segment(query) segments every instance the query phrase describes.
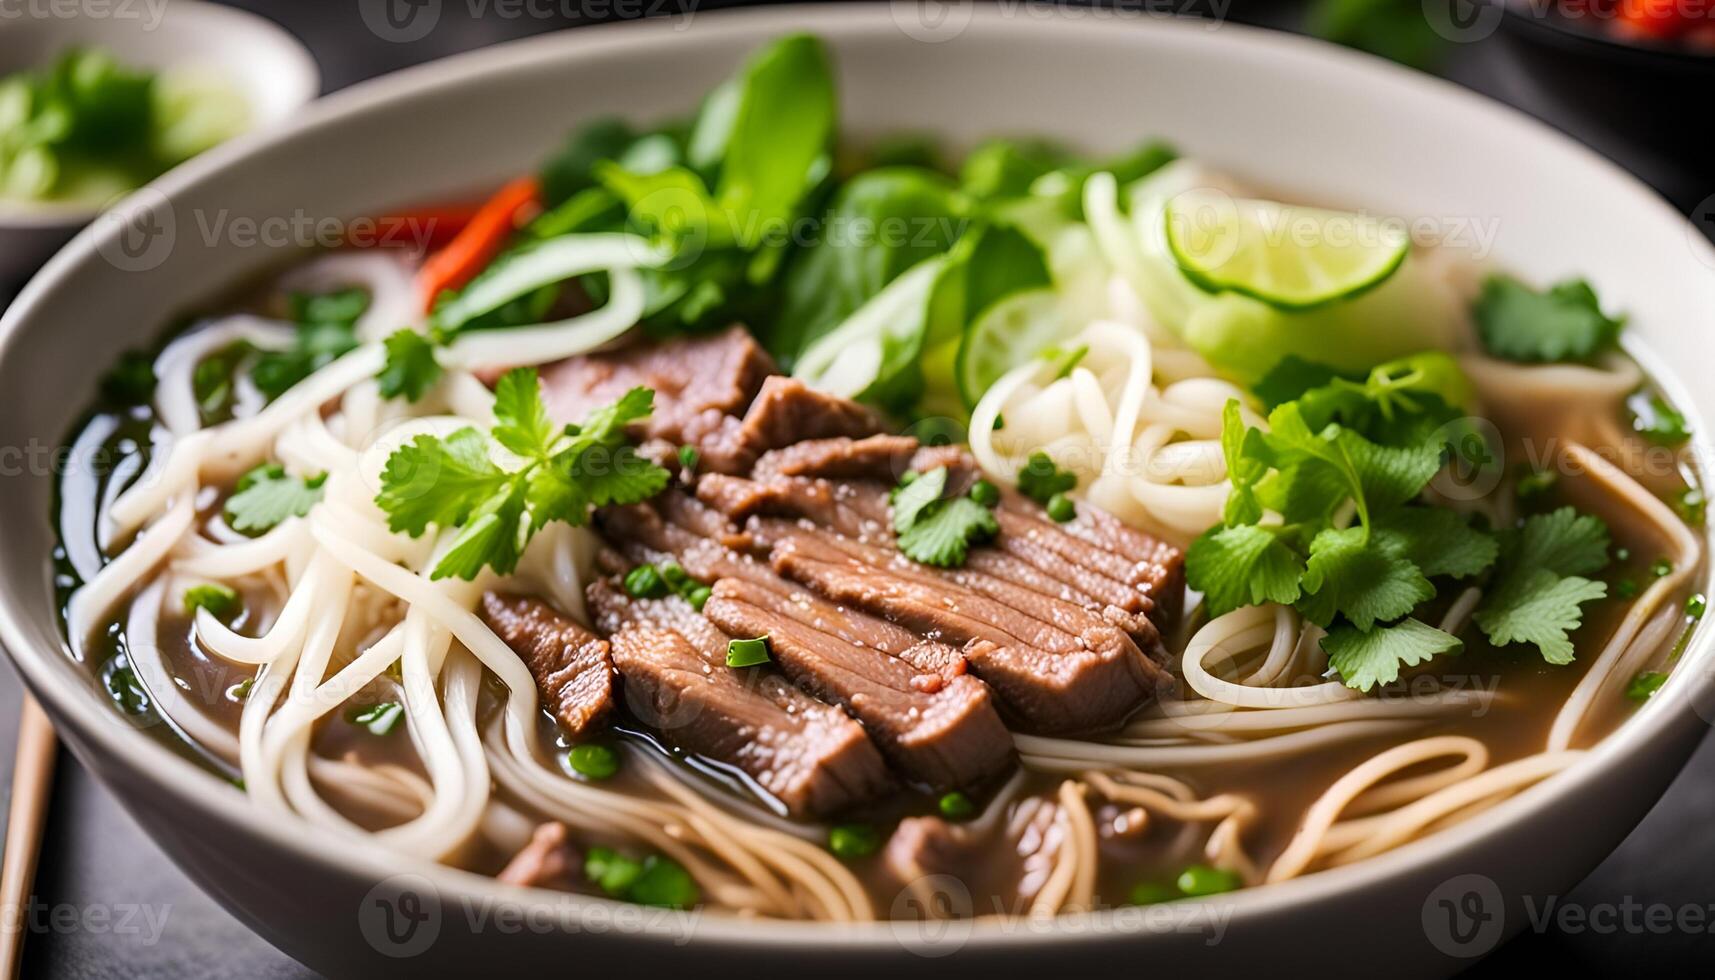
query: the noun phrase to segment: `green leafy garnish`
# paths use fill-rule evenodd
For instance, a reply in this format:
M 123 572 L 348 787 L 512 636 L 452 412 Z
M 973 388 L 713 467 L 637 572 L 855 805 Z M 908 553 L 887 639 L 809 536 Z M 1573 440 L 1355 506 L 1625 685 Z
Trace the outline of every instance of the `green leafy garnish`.
M 893 521 L 899 551 L 914 561 L 939 567 L 956 567 L 965 564 L 971 545 L 991 540 L 999 531 L 999 524 L 990 509 L 967 495 L 949 499 L 943 497 L 949 475 L 946 467 L 936 467 L 904 483 L 892 493 Z
M 388 398 L 403 397 L 412 402 L 419 400 L 440 377 L 442 369 L 435 357 L 435 345 L 428 336 L 411 329 L 402 329 L 390 335 L 384 341 L 385 360 L 383 369 L 377 376 L 381 396 Z
M 1641 703 L 1647 700 L 1660 690 L 1670 676 L 1666 673 L 1655 671 L 1643 671 L 1634 676 L 1627 685 L 1625 692 L 1627 698 L 1635 702 Z
M 205 609 L 217 619 L 226 622 L 231 622 L 243 609 L 242 599 L 234 589 L 221 584 L 207 583 L 187 588 L 183 596 L 183 604 L 186 614 L 194 616 L 198 609 Z
M 1563 665 L 1573 661 L 1574 650 L 1568 634 L 1582 625 L 1582 605 L 1607 596 L 1607 584 L 1584 577 L 1598 572 L 1608 564 L 1609 535 L 1605 524 L 1596 517 L 1578 514 L 1567 506 L 1551 513 L 1527 518 L 1520 528 L 1502 535 L 1500 560 L 1495 578 L 1473 620 L 1498 647 L 1513 643 L 1534 644 L 1549 663 Z
M 462 428 L 443 438 L 421 435 L 393 452 L 385 465 L 376 502 L 388 516 L 389 529 L 417 537 L 431 525 L 460 530 L 430 575 L 473 580 L 485 565 L 500 574 L 511 574 L 529 537 L 552 521 L 562 521 L 581 527 L 594 507 L 639 502 L 655 495 L 669 482 L 666 470 L 640 456 L 626 435 L 626 426 L 651 414 L 653 393 L 647 388 L 632 389 L 613 404 L 593 411 L 581 426 L 554 427 L 546 414 L 535 369 L 515 369 L 502 377 L 495 389 L 495 426 L 487 437 L 474 428 Z M 491 444 L 498 444 L 525 462 L 511 471 L 495 464 L 490 457 Z
M 397 702 L 387 701 L 368 706 L 359 706 L 349 710 L 346 716 L 348 722 L 366 729 L 373 735 L 386 736 L 392 732 L 404 715 L 403 706 Z
M 292 517 L 303 516 L 322 499 L 326 477 L 325 473 L 306 478 L 289 476 L 279 464 L 264 464 L 253 469 L 240 478 L 224 506 L 225 519 L 232 528 L 244 534 L 257 535 Z
M 1036 452 L 1031 455 L 1026 464 L 1019 472 L 1017 485 L 1020 492 L 1029 498 L 1045 506 L 1053 496 L 1074 490 L 1077 485 L 1077 476 L 1071 472 L 1060 470 L 1046 453 Z
M 1662 446 L 1677 446 L 1687 441 L 1691 435 L 1690 426 L 1684 415 L 1658 394 L 1641 390 L 1627 400 L 1633 430 L 1650 442 Z
M 701 894 L 694 880 L 684 868 L 666 857 L 651 854 L 640 861 L 606 847 L 594 847 L 585 855 L 584 870 L 586 878 L 610 896 L 640 904 L 673 908 L 688 908 L 698 903 Z
M 1584 361 L 1616 342 L 1624 320 L 1604 314 L 1594 290 L 1583 280 L 1567 280 L 1541 293 L 1510 277 L 1496 274 L 1485 281 L 1473 312 L 1484 346 L 1494 355 L 1509 360 L 1527 362 Z
M 266 352 L 259 356 L 252 369 L 252 380 L 269 399 L 276 398 L 314 372 L 358 346 L 354 325 L 369 305 L 369 294 L 360 287 L 319 295 L 293 293 L 288 298 L 291 315 L 298 327 L 292 344 L 287 350 Z
M 1321 642 L 1328 654 L 1330 663 L 1348 686 L 1360 690 L 1369 690 L 1372 686 L 1390 684 L 1397 680 L 1401 666 L 1417 666 L 1438 655 L 1462 649 L 1464 643 L 1456 637 L 1410 617 L 1392 626 L 1380 626 L 1366 632 L 1350 625 L 1341 625 L 1330 631 Z
M 753 638 L 737 638 L 729 640 L 726 656 L 726 666 L 736 668 L 755 666 L 770 662 L 771 658 L 769 638 L 765 635 Z

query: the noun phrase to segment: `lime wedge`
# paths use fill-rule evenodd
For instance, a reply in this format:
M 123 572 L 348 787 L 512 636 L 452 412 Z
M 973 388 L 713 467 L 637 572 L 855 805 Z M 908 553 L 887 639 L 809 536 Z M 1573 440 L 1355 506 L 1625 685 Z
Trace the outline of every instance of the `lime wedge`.
M 973 407 L 990 385 L 1011 369 L 1037 356 L 1045 349 L 1059 342 L 1066 332 L 1055 290 L 1038 288 L 1015 293 L 994 303 L 968 326 L 961 340 L 956 358 L 955 370 L 959 389 L 967 407 Z
M 1191 281 L 1211 292 L 1229 291 L 1245 294 L 1281 310 L 1305 310 L 1355 296 L 1388 279 L 1403 263 L 1411 242 L 1404 230 L 1370 216 L 1249 199 L 1234 198 L 1216 190 L 1198 189 L 1176 195 L 1165 207 L 1165 240 L 1176 264 Z

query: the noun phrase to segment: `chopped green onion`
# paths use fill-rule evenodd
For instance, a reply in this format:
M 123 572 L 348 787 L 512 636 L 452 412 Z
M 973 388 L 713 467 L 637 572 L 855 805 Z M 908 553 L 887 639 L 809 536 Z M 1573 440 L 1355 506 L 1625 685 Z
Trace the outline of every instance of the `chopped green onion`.
M 584 866 L 585 876 L 603 891 L 613 897 L 623 897 L 643 872 L 643 864 L 608 847 L 593 847 L 587 854 Z
M 228 688 L 226 693 L 229 700 L 242 703 L 249 697 L 254 685 L 255 678 L 251 676 L 244 679 Z
M 1070 498 L 1061 493 L 1050 498 L 1046 506 L 1048 516 L 1057 523 L 1066 523 L 1076 518 L 1076 506 Z
M 660 598 L 668 595 L 668 586 L 661 573 L 653 564 L 642 564 L 632 569 L 624 578 L 624 588 L 627 594 L 635 598 Z
M 1691 596 L 1687 599 L 1685 609 L 1687 617 L 1694 621 L 1700 620 L 1707 611 L 1707 599 L 1704 594 L 1698 593 Z
M 1632 414 L 1632 426 L 1635 432 L 1656 445 L 1670 446 L 1682 444 L 1690 438 L 1690 429 L 1686 418 L 1660 395 L 1647 392 L 1638 392 L 1627 401 Z
M 607 746 L 593 743 L 576 746 L 568 752 L 568 761 L 574 772 L 588 780 L 599 781 L 609 779 L 619 771 L 620 761 L 618 754 Z
M 375 704 L 366 708 L 362 707 L 353 708 L 346 716 L 350 723 L 367 729 L 372 735 L 383 736 L 390 734 L 403 716 L 403 707 L 399 703 L 390 701 Z
M 1629 561 L 1631 557 L 1631 553 L 1628 548 L 1622 547 L 1615 550 L 1614 555 L 1615 560 L 1621 562 Z
M 968 819 L 976 814 L 977 809 L 973 801 L 964 793 L 957 791 L 952 791 L 940 797 L 937 804 L 938 809 L 942 816 L 949 820 L 960 821 Z
M 866 824 L 845 824 L 832 827 L 829 832 L 828 843 L 830 851 L 840 858 L 855 859 L 869 856 L 878 851 L 881 845 L 881 837 L 875 828 Z
M 969 495 L 972 500 L 986 507 L 993 508 L 999 504 L 1001 497 L 999 488 L 988 480 L 980 479 L 970 487 Z
M 684 591 L 695 586 L 695 581 L 678 563 L 669 561 L 659 566 L 659 575 L 673 592 L 683 595 Z
M 1615 584 L 1615 596 L 1622 599 L 1635 598 L 1639 592 L 1638 583 L 1630 577 L 1618 580 Z
M 1070 350 L 1062 350 L 1057 347 L 1051 347 L 1043 351 L 1041 356 L 1053 366 L 1053 380 L 1059 380 L 1068 377 L 1089 352 L 1089 345 L 1081 345 Z
M 1176 885 L 1183 894 L 1190 897 L 1204 896 L 1233 891 L 1241 886 L 1242 882 L 1236 874 L 1206 865 L 1194 865 L 1184 870 L 1176 880 Z
M 243 605 L 238 593 L 233 589 L 224 585 L 211 583 L 193 586 L 187 589 L 182 597 L 186 614 L 194 616 L 198 609 L 205 609 L 218 620 L 229 623 L 242 611 Z
M 694 472 L 700 460 L 700 451 L 693 445 L 684 445 L 679 448 L 677 455 L 681 468 L 686 472 Z
M 1649 570 L 1652 575 L 1657 578 L 1662 578 L 1667 576 L 1673 572 L 1674 568 L 1673 564 L 1665 558 L 1661 558 L 1652 563 Z
M 660 855 L 651 855 L 644 860 L 640 872 L 625 893 L 627 899 L 638 904 L 667 908 L 686 908 L 696 905 L 700 899 L 700 892 L 692 876 L 678 863 Z
M 727 667 L 739 668 L 759 665 L 771 661 L 768 637 L 765 635 L 747 639 L 733 639 L 729 641 L 726 659 Z
M 1129 902 L 1133 905 L 1153 905 L 1176 901 L 1184 896 L 1176 887 L 1155 882 L 1144 882 L 1135 886 L 1129 894 Z
M 1675 503 L 1675 509 L 1686 523 L 1693 527 L 1700 527 L 1705 523 L 1707 508 L 1707 498 L 1699 487 L 1689 487 L 1679 494 Z
M 1669 676 L 1665 673 L 1652 671 L 1643 671 L 1634 676 L 1628 684 L 1625 693 L 1628 699 L 1641 703 L 1653 696 L 1663 685 Z
M 700 585 L 685 594 L 684 598 L 697 612 L 701 612 L 712 593 L 712 588 Z

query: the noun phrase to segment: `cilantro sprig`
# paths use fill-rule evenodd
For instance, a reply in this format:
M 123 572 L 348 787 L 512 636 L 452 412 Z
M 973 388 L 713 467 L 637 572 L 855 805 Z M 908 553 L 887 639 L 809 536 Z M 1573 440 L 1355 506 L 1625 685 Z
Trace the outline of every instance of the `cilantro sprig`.
M 430 575 L 471 580 L 486 566 L 503 575 L 515 570 L 523 548 L 535 533 L 556 520 L 583 526 L 594 507 L 643 501 L 661 491 L 670 479 L 666 470 L 639 455 L 626 434 L 626 425 L 650 416 L 654 392 L 635 387 L 612 404 L 591 412 L 581 425 L 556 426 L 547 414 L 535 369 L 516 369 L 503 376 L 495 387 L 494 425 L 487 435 L 469 426 L 442 438 L 422 434 L 393 452 L 385 464 L 376 503 L 388 516 L 389 529 L 419 537 L 430 526 L 460 529 Z M 520 462 L 516 468 L 495 463 L 496 448 Z
M 366 290 L 356 287 L 323 294 L 293 293 L 288 298 L 291 317 L 297 326 L 292 345 L 284 350 L 265 353 L 258 357 L 252 369 L 252 380 L 269 399 L 276 398 L 312 373 L 358 346 L 355 324 L 368 307 L 371 298 Z
M 227 522 L 233 529 L 248 535 L 257 535 L 270 529 L 290 518 L 304 516 L 323 496 L 326 473 L 305 477 L 289 476 L 281 465 L 269 463 L 260 465 L 240 477 L 235 486 L 235 492 L 225 501 L 224 514 Z
M 1527 518 L 1520 528 L 1502 534 L 1501 558 L 1496 575 L 1473 619 L 1496 646 L 1525 642 L 1536 646 L 1549 664 L 1571 664 L 1575 652 L 1568 634 L 1582 625 L 1582 605 L 1607 596 L 1607 584 L 1584 577 L 1601 571 L 1609 562 L 1609 535 L 1605 524 L 1595 516 L 1577 514 L 1571 507 L 1565 507 L 1552 512 Z
M 967 560 L 970 546 L 991 540 L 999 531 L 999 525 L 990 508 L 966 495 L 950 498 L 943 497 L 950 476 L 946 467 L 938 467 L 920 474 L 911 473 L 892 494 L 893 522 L 899 550 L 914 561 L 939 567 L 959 567 Z
M 1509 360 L 1527 362 L 1583 361 L 1615 343 L 1625 320 L 1605 314 L 1592 287 L 1583 280 L 1566 280 L 1540 293 L 1514 278 L 1496 274 L 1486 280 L 1472 312 L 1485 347 L 1494 355 Z

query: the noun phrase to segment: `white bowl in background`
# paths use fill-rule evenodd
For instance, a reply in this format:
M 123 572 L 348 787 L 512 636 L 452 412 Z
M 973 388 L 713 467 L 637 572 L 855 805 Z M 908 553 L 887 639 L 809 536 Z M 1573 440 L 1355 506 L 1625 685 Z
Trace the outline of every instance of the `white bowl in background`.
M 320 73 L 308 50 L 284 29 L 259 16 L 217 4 L 183 0 L 139 2 L 84 6 L 80 4 L 8 4 L 8 15 L 0 18 L 0 76 L 48 65 L 69 47 L 93 47 L 107 50 L 123 64 L 156 70 L 183 65 L 205 66 L 217 72 L 242 94 L 251 111 L 250 131 L 281 122 L 319 93 Z M 0 287 L 17 285 L 102 210 L 82 203 L 29 203 L 0 200 Z
M 178 231 L 145 263 L 114 254 L 122 229 L 104 222 L 87 230 L 44 268 L 0 323 L 0 446 L 57 445 L 68 433 L 111 355 L 151 337 L 177 314 L 288 258 L 298 242 L 259 243 L 205 232 L 208 216 L 360 216 L 497 182 L 535 167 L 576 121 L 610 113 L 645 120 L 684 114 L 751 49 L 783 32 L 812 31 L 827 39 L 838 62 L 846 132 L 929 131 L 959 144 L 997 133 L 1050 135 L 1109 152 L 1158 134 L 1194 157 L 1293 195 L 1492 228 L 1496 261 L 1533 280 L 1586 274 L 1613 308 L 1628 310 L 1641 358 L 1696 426 L 1695 451 L 1708 460 L 1715 389 L 1696 376 L 1715 328 L 1715 249 L 1636 179 L 1543 125 L 1451 85 L 1354 52 L 1287 35 L 1141 15 L 1050 16 L 1034 5 L 940 4 L 900 3 L 777 8 L 697 15 L 690 31 L 670 20 L 591 28 L 503 45 L 357 86 L 312 106 L 291 126 L 215 149 L 155 182 L 145 216 Z M 823 977 L 1140 971 L 1403 976 L 1452 973 L 1527 923 L 1525 901 L 1563 894 L 1613 849 L 1658 798 L 1715 718 L 1714 648 L 1705 629 L 1685 653 L 1673 681 L 1576 766 L 1458 826 L 1367 861 L 1276 885 L 1167 908 L 1152 918 L 1106 912 L 1042 922 L 888 923 L 844 928 L 705 915 L 661 918 L 604 900 L 526 891 L 331 835 L 297 819 L 265 819 L 241 793 L 132 729 L 65 652 L 50 574 L 52 470 L 0 476 L 0 638 L 78 756 L 192 876 L 268 940 L 328 976 L 427 976 L 564 971 L 688 976 L 765 975 L 793 966 Z M 1473 886 L 1493 899 L 1473 934 L 1452 934 L 1438 901 Z

